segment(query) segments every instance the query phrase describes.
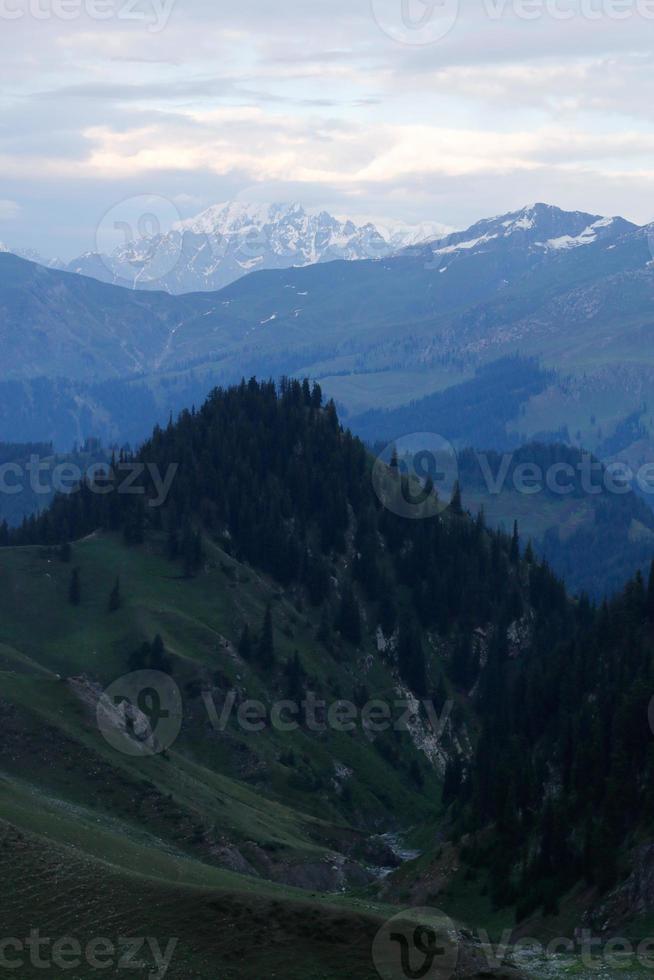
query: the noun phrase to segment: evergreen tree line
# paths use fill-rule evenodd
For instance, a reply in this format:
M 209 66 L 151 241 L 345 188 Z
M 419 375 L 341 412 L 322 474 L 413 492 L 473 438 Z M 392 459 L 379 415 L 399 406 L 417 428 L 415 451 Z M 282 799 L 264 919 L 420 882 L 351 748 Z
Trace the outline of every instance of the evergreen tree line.
M 640 572 L 614 600 L 595 608 L 584 598 L 574 604 L 563 597 L 543 603 L 546 585 L 540 568 L 530 568 L 528 598 L 536 618 L 530 653 L 512 660 L 503 629 L 495 632 L 489 645 L 487 664 L 481 675 L 477 703 L 481 726 L 474 762 L 468 771 L 456 759 L 449 764 L 444 787 L 445 802 L 451 805 L 459 833 L 471 832 L 474 843 L 466 849 L 469 860 L 490 866 L 492 895 L 498 906 L 517 902 L 519 919 L 542 905 L 546 911 L 555 912 L 561 895 L 579 880 L 605 891 L 615 885 L 628 867 L 626 852 L 641 834 L 651 834 L 654 824 L 654 733 L 650 702 L 654 693 L 654 564 L 647 585 Z M 480 846 L 478 832 L 493 825 L 492 845 Z

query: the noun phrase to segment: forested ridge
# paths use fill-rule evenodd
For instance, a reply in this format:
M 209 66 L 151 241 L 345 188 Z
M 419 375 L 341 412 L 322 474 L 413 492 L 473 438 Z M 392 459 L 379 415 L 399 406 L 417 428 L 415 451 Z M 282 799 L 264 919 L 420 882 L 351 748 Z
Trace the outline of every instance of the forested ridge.
M 164 473 L 171 464 L 179 466 L 164 506 L 150 507 L 159 494 L 148 469 L 137 478 L 145 493 L 94 493 L 88 485 L 69 497 L 58 497 L 49 511 L 4 534 L 4 544 L 59 547 L 99 529 L 122 533 L 134 548 L 155 534 L 185 576 L 203 575 L 203 541 L 214 537 L 230 553 L 301 592 L 352 645 L 373 647 L 378 626 L 386 637 L 394 636 L 398 673 L 417 695 L 429 695 L 425 662 L 438 657 L 445 687 L 458 706 L 454 723 L 467 725 L 475 744 L 470 758 L 451 744 L 444 788 L 447 827 L 462 843 L 464 861 L 490 867 L 492 896 L 496 906 L 516 905 L 519 918 L 540 905 L 551 912 L 562 894 L 576 882 L 586 881 L 602 891 L 614 885 L 626 864 L 627 845 L 649 829 L 654 817 L 654 740 L 647 721 L 654 661 L 654 575 L 647 584 L 640 575 L 614 600 L 596 609 L 587 599 L 571 600 L 556 575 L 514 536 L 487 529 L 483 517 L 464 514 L 457 491 L 448 510 L 424 520 L 409 521 L 386 511 L 374 494 L 370 459 L 362 443 L 340 426 L 333 402 L 323 405 L 320 387 L 294 381 L 260 383 L 253 380 L 228 390 L 215 390 L 199 410 L 187 411 L 153 436 L 134 457 L 115 460 L 113 481 L 121 465 L 144 462 Z

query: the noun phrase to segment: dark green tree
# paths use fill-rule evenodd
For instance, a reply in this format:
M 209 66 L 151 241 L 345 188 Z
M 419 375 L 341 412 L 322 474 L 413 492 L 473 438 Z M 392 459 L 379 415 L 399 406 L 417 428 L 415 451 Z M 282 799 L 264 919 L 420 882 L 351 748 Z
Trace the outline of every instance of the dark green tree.
M 74 568 L 71 573 L 68 592 L 68 600 L 71 605 L 75 606 L 79 606 L 81 601 L 81 595 L 80 572 L 79 568 Z
M 648 582 L 646 605 L 648 620 L 652 623 L 654 623 L 654 562 L 653 560 L 650 570 Z
M 244 660 L 249 661 L 252 657 L 252 641 L 249 626 L 247 623 L 241 633 L 238 645 L 238 651 L 240 655 Z
M 513 564 L 517 564 L 520 557 L 520 541 L 518 524 L 517 519 L 514 524 L 510 550 L 510 559 Z
M 275 653 L 273 629 L 273 623 L 271 605 L 267 605 L 258 645 L 257 658 L 260 664 L 265 668 L 269 668 L 273 666 L 275 662 Z
M 337 622 L 337 627 L 344 638 L 354 645 L 359 646 L 362 639 L 361 616 L 360 608 L 351 583 L 347 582 L 343 588 L 340 607 Z
M 427 692 L 427 684 L 425 659 L 420 632 L 414 620 L 406 613 L 401 623 L 398 644 L 398 666 L 401 678 L 414 693 L 422 698 Z
M 120 579 L 117 578 L 109 596 L 108 605 L 108 611 L 111 613 L 118 611 L 122 604 L 122 598 L 120 586 Z

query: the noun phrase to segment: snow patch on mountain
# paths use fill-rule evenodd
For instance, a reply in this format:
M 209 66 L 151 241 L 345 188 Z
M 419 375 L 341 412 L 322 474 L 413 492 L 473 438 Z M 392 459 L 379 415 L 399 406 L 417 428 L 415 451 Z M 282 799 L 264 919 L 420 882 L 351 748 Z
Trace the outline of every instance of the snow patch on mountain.
M 542 244 L 542 247 L 556 250 L 568 249 L 591 244 L 597 241 L 599 230 L 611 227 L 616 219 L 613 218 L 602 218 L 585 228 L 578 236 L 564 235 L 558 238 L 550 239 L 546 242 Z M 536 243 L 538 246 L 542 243 Z
M 635 230 L 636 226 L 621 218 L 605 217 L 579 212 L 567 212 L 553 206 L 538 203 L 526 207 L 519 211 L 482 220 L 466 230 L 452 234 L 428 243 L 434 255 L 457 255 L 461 253 L 473 253 L 492 243 L 493 248 L 524 249 L 530 252 L 557 251 L 566 250 L 592 244 L 600 239 L 612 240 L 627 232 Z
M 459 242 L 453 245 L 449 245 L 442 248 L 434 249 L 434 254 L 439 255 L 448 254 L 452 254 L 459 251 L 471 250 L 480 245 L 498 238 L 498 234 L 492 235 L 485 235 L 478 238 L 467 241 Z

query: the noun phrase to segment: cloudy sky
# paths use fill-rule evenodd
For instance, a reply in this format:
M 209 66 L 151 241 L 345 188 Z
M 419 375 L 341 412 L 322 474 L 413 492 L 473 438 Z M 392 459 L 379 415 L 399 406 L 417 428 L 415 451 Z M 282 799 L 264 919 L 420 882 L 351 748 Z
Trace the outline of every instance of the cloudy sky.
M 107 211 L 125 199 L 156 193 L 184 218 L 222 200 L 295 200 L 352 215 L 442 222 L 455 227 L 538 200 L 644 222 L 654 219 L 654 2 L 647 0 L 364 0 L 0 0 L 0 242 L 68 258 L 94 246 L 97 228 Z

